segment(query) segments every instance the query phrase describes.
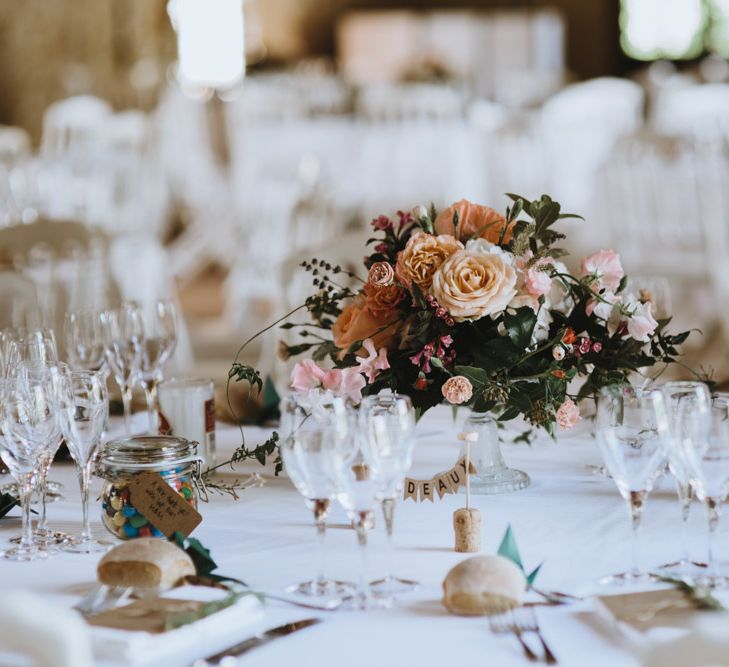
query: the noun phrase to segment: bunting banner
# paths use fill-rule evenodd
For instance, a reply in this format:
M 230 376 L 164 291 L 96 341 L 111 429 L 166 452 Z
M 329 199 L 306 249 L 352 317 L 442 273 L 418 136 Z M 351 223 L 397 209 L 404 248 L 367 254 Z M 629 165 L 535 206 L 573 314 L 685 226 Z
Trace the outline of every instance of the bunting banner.
M 432 478 L 425 480 L 421 480 L 405 477 L 403 495 L 404 500 L 411 499 L 417 502 L 429 501 L 434 503 L 435 497 L 442 499 L 444 495 L 457 493 L 460 486 L 466 486 L 466 457 L 464 454 L 451 469 L 437 474 Z M 472 462 L 469 461 L 469 473 L 474 475 L 477 471 Z

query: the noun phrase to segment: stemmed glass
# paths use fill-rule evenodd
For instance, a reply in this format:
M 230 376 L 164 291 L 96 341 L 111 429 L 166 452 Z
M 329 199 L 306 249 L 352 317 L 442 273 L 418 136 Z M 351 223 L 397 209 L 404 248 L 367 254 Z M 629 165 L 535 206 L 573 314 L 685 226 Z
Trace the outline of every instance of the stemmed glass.
M 378 491 L 378 499 L 381 504 L 387 537 L 388 553 L 388 570 L 383 578 L 371 583 L 370 587 L 373 592 L 390 597 L 413 590 L 418 586 L 417 582 L 396 577 L 393 573 L 394 550 L 393 545 L 394 510 L 397 499 L 402 493 L 404 476 L 411 467 L 414 441 L 415 416 L 411 401 L 407 396 L 394 393 L 383 393 L 364 398 L 360 406 L 360 419 L 362 436 L 367 438 L 372 465 L 381 479 L 381 485 Z
M 35 487 L 38 491 L 40 497 L 41 507 L 36 527 L 33 533 L 34 541 L 43 549 L 54 551 L 57 544 L 65 540 L 67 536 L 60 532 L 50 530 L 48 526 L 47 513 L 48 476 L 53 460 L 63 440 L 59 422 L 49 436 L 42 453 L 35 482 Z M 22 362 L 10 371 L 21 380 L 47 383 L 52 391 L 51 395 L 55 410 L 59 410 L 61 394 L 65 389 L 65 379 L 68 372 L 68 366 L 62 362 L 46 363 L 38 362 Z
M 105 383 L 100 373 L 91 371 L 73 371 L 68 374 L 66 391 L 62 393 L 60 411 L 61 428 L 69 450 L 75 462 L 81 493 L 83 512 L 83 525 L 81 536 L 64 545 L 62 550 L 77 553 L 95 553 L 105 551 L 111 546 L 109 542 L 95 540 L 91 533 L 89 511 L 89 489 L 93 463 L 97 452 L 108 415 L 108 397 Z
M 729 494 L 729 394 L 718 394 L 709 404 L 693 399 L 686 398 L 679 403 L 677 407 L 682 428 L 674 443 L 684 458 L 689 475 L 698 497 L 707 506 L 708 530 L 707 571 L 701 582 L 713 587 L 719 587 L 727 584 L 727 578 L 718 574 L 715 557 L 715 534 L 720 518 L 721 506 Z
M 334 445 L 341 432 L 347 432 L 349 428 L 347 407 L 341 399 L 312 390 L 307 396 L 297 395 L 284 398 L 281 403 L 281 440 L 279 445 L 286 472 L 296 488 L 305 499 L 308 507 L 313 511 L 317 534 L 318 571 L 316 578 L 288 587 L 287 592 L 323 598 L 334 598 L 350 591 L 349 585 L 326 578 L 324 543 L 326 531 L 326 521 L 332 500 L 337 496 L 336 480 L 332 470 Z
M 177 321 L 176 308 L 174 302 L 170 300 L 160 300 L 142 309 L 144 332 L 144 340 L 142 348 L 139 381 L 145 393 L 147 405 L 150 433 L 156 434 L 157 430 L 157 413 L 158 409 L 157 388 L 158 383 L 162 380 L 164 367 L 170 358 L 175 348 L 177 335 Z
M 711 400 L 708 388 L 704 383 L 692 381 L 673 381 L 660 386 L 666 401 L 671 428 L 671 446 L 669 450 L 669 468 L 675 480 L 681 515 L 681 556 L 679 561 L 661 566 L 656 570 L 675 577 L 696 577 L 698 568 L 704 568 L 705 564 L 691 561 L 688 543 L 688 521 L 694 493 L 690 479 L 690 472 L 680 447 L 672 446 L 678 442 L 682 442 L 684 446 L 691 446 L 691 438 L 697 435 L 690 427 L 690 423 L 681 418 L 686 412 L 685 407 L 690 404 L 702 414 L 707 414 Z
M 70 367 L 75 370 L 101 371 L 105 361 L 105 353 L 104 336 L 101 313 L 95 310 L 79 310 L 66 313 L 64 325 L 67 361 Z
M 360 559 L 359 573 L 356 592 L 346 603 L 351 608 L 361 610 L 391 605 L 393 598 L 373 598 L 367 579 L 368 569 L 368 534 L 374 525 L 374 511 L 384 484 L 384 466 L 376 466 L 370 440 L 357 429 L 357 415 L 352 408 L 348 408 L 351 414 L 348 418 L 349 427 L 344 429 L 334 438 L 331 458 L 338 491 L 337 499 L 348 514 L 357 537 Z
M 40 549 L 34 541 L 30 517 L 30 506 L 34 483 L 47 444 L 57 431 L 57 406 L 52 385 L 48 376 L 34 377 L 19 375 L 5 383 L 2 399 L 2 436 L 0 440 L 0 455 L 18 485 L 23 513 L 21 541 L 19 545 L 2 553 L 3 558 L 16 561 L 29 561 L 48 557 L 49 551 Z
M 100 315 L 104 340 L 104 350 L 109 367 L 120 389 L 124 408 L 125 431 L 128 436 L 131 432 L 131 407 L 133 386 L 140 369 L 142 348 L 144 337 L 143 323 L 139 307 L 133 303 L 125 303 L 117 310 L 105 311 Z
M 605 577 L 601 582 L 607 584 L 644 583 L 652 580 L 650 576 L 639 565 L 639 531 L 645 502 L 656 480 L 664 470 L 668 456 L 669 428 L 668 416 L 663 395 L 659 390 L 643 390 L 627 386 L 611 386 L 602 389 L 599 395 L 596 428 L 597 441 L 606 467 L 627 504 L 632 528 L 632 565 L 629 571 Z

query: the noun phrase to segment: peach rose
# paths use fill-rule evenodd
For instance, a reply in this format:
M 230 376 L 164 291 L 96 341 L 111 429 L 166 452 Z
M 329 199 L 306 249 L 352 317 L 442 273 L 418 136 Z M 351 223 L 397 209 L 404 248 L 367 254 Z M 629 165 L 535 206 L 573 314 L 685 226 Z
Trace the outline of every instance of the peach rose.
M 393 268 L 388 262 L 375 262 L 370 268 L 368 274 L 368 283 L 381 287 L 385 287 L 390 285 L 394 282 L 395 274 Z
M 397 305 L 405 298 L 406 292 L 398 285 L 391 285 L 382 287 L 369 283 L 363 289 L 365 297 L 365 303 L 373 315 L 378 318 L 391 318 Z
M 424 232 L 416 232 L 410 238 L 405 248 L 398 255 L 395 272 L 398 278 L 405 286 L 410 287 L 413 282 L 420 288 L 426 292 L 431 287 L 433 275 L 443 262 L 455 252 L 463 248 L 463 245 L 452 236 L 446 235 L 435 236 Z
M 455 253 L 444 262 L 433 277 L 432 292 L 440 305 L 445 308 L 457 321 L 474 320 L 503 311 L 516 294 L 517 273 L 515 269 L 497 254 L 484 253 L 471 249 L 465 249 Z
M 472 398 L 473 392 L 473 388 L 471 382 L 465 376 L 452 376 L 442 385 L 442 393 L 444 397 L 450 404 L 455 405 L 466 403 Z
M 348 305 L 344 307 L 339 317 L 332 327 L 333 343 L 344 352 L 357 340 L 372 339 L 374 346 L 378 348 L 390 348 L 398 332 L 400 324 L 398 315 L 388 318 L 376 317 L 366 305 L 364 295 L 360 294 Z M 362 348 L 357 352 L 362 354 Z
M 454 213 L 458 212 L 457 238 L 464 242 L 475 235 L 497 244 L 506 223 L 506 218 L 490 207 L 472 203 L 466 200 L 462 199 L 439 213 L 434 224 L 435 231 L 439 234 L 447 234 L 455 236 L 453 223 Z M 504 234 L 503 242 L 508 243 L 511 239 L 511 227 Z

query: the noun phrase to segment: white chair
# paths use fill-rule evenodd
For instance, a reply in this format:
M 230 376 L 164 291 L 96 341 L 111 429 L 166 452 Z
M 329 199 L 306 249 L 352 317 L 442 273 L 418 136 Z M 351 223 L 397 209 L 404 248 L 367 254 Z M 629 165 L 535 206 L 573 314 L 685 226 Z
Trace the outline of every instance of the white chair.
M 655 130 L 660 133 L 686 135 L 701 140 L 729 140 L 729 83 L 712 83 L 697 85 L 667 88 L 660 93 L 653 108 L 652 123 Z
M 642 126 L 644 97 L 642 88 L 637 84 L 623 79 L 611 78 L 599 78 L 569 86 L 550 98 L 543 106 L 536 131 L 543 146 L 543 156 L 546 172 L 550 176 L 549 191 L 567 208 L 574 210 L 583 209 L 592 198 L 595 174 L 620 138 L 634 133 Z M 528 163 L 532 158 L 528 153 L 522 157 Z
M 60 156 L 69 152 L 82 151 L 93 147 L 99 136 L 100 129 L 108 119 L 112 112 L 110 105 L 99 98 L 88 95 L 67 98 L 49 106 L 44 115 L 40 151 L 45 156 Z
M 719 309 L 711 290 L 712 277 L 707 259 L 707 244 L 716 244 L 715 238 L 707 238 L 703 217 L 709 215 L 716 226 L 726 225 L 726 218 L 721 218 L 712 201 L 704 201 L 702 181 L 713 164 L 690 142 L 667 137 L 643 136 L 626 140 L 620 143 L 598 174 L 598 190 L 592 227 L 609 234 L 608 244 L 620 253 L 626 272 L 666 278 L 669 282 L 674 306 L 674 329 L 680 330 L 698 327 L 704 330 L 705 337 L 691 336 L 687 348 L 704 348 L 711 337 L 711 330 L 718 322 Z

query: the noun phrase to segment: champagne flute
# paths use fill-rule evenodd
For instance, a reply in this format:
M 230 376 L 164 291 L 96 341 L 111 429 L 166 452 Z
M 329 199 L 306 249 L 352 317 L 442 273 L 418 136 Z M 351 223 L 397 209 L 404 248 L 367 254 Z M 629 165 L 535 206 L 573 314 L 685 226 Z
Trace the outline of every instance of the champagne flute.
M 75 370 L 101 371 L 105 361 L 104 335 L 100 311 L 92 310 L 78 310 L 66 312 L 64 326 L 67 358 L 69 366 Z
M 415 581 L 396 577 L 393 573 L 394 550 L 393 545 L 394 511 L 397 499 L 402 493 L 404 477 L 411 466 L 414 443 L 415 415 L 410 399 L 406 396 L 394 393 L 382 393 L 376 396 L 365 397 L 360 406 L 361 431 L 364 437 L 368 439 L 368 450 L 371 454 L 372 466 L 381 478 L 381 485 L 378 491 L 378 499 L 381 505 L 387 537 L 388 555 L 388 569 L 384 577 L 370 584 L 371 591 L 390 597 L 416 589 L 419 584 Z
M 140 369 L 142 344 L 144 339 L 144 332 L 140 309 L 135 303 L 125 303 L 117 310 L 105 311 L 100 315 L 104 340 L 104 349 L 108 365 L 120 389 L 124 408 L 124 415 L 125 431 L 128 436 L 131 432 L 131 409 L 133 386 Z
M 695 578 L 698 573 L 697 569 L 706 567 L 705 563 L 695 563 L 691 561 L 688 542 L 688 522 L 691 504 L 694 497 L 694 490 L 691 484 L 688 466 L 680 447 L 674 446 L 677 442 L 681 442 L 686 446 L 691 446 L 690 439 L 697 434 L 686 428 L 689 424 L 682 418 L 687 402 L 691 402 L 702 413 L 707 413 L 711 400 L 708 388 L 704 383 L 692 381 L 675 381 L 664 384 L 660 388 L 664 395 L 671 425 L 671 446 L 669 450 L 669 468 L 675 480 L 681 515 L 681 556 L 678 561 L 661 566 L 656 570 L 678 578 Z
M 153 434 L 157 434 L 157 416 L 158 408 L 157 385 L 163 378 L 164 367 L 169 360 L 175 348 L 177 336 L 177 321 L 176 306 L 172 300 L 160 300 L 142 309 L 144 335 L 138 379 L 144 391 L 147 404 L 149 425 L 149 431 Z
M 650 582 L 652 577 L 641 568 L 639 556 L 639 538 L 642 514 L 646 500 L 656 480 L 662 472 L 667 462 L 669 442 L 669 423 L 663 394 L 658 390 L 642 390 L 625 385 L 604 387 L 599 393 L 596 429 L 597 441 L 607 469 L 627 504 L 632 528 L 632 564 L 630 570 L 603 578 L 600 583 L 611 584 L 633 584 Z
M 347 416 L 346 407 L 342 400 L 314 390 L 305 396 L 298 395 L 284 398 L 281 403 L 281 431 L 280 450 L 286 472 L 296 488 L 306 500 L 307 507 L 313 511 L 317 535 L 317 574 L 315 578 L 289 587 L 287 592 L 322 598 L 335 598 L 351 591 L 347 584 L 329 579 L 326 575 L 324 543 L 326 531 L 326 521 L 331 503 L 337 492 L 336 481 L 332 471 L 332 453 L 338 430 L 346 423 Z
M 679 418 L 682 427 L 678 437 L 674 441 L 674 446 L 679 448 L 688 469 L 691 482 L 695 487 L 698 498 L 706 504 L 708 524 L 708 539 L 707 572 L 701 579 L 702 583 L 712 587 L 724 587 L 729 581 L 726 577 L 718 573 L 715 556 L 715 534 L 718 527 L 722 505 L 729 493 L 729 394 L 718 394 L 709 404 L 687 397 L 678 404 Z
M 2 435 L 0 439 L 0 456 L 18 485 L 23 514 L 21 540 L 19 545 L 2 553 L 2 558 L 17 561 L 30 561 L 48 557 L 49 551 L 41 549 L 34 543 L 30 514 L 30 506 L 34 483 L 45 447 L 57 430 L 57 408 L 53 394 L 54 390 L 46 376 L 39 379 L 20 375 L 6 382 L 2 399 Z
M 91 531 L 89 512 L 89 490 L 93 463 L 98 450 L 108 414 L 108 397 L 105 383 L 100 373 L 92 371 L 72 371 L 67 377 L 66 391 L 62 393 L 60 415 L 61 427 L 70 453 L 75 462 L 80 487 L 83 513 L 83 525 L 81 535 L 63 546 L 63 550 L 75 553 L 96 553 L 105 551 L 112 545 L 108 542 L 93 539 Z

